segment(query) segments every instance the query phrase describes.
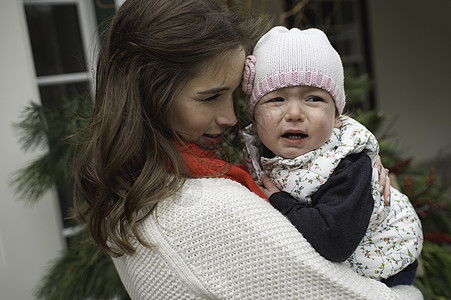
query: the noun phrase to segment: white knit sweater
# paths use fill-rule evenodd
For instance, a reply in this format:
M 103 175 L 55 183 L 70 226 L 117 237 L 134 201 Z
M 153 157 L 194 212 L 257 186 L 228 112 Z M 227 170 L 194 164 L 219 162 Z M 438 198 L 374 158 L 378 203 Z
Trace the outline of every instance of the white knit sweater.
M 343 264 L 333 263 L 321 257 L 306 241 L 285 217 L 263 200 L 238 183 L 227 179 L 188 179 L 181 190 L 175 195 L 160 202 L 150 215 L 140 226 L 142 236 L 157 247 L 149 249 L 135 241 L 136 253 L 112 259 L 128 292 L 132 299 L 302 299 L 422 299 L 421 293 L 413 286 L 400 286 L 389 288 L 377 281 L 359 276 Z

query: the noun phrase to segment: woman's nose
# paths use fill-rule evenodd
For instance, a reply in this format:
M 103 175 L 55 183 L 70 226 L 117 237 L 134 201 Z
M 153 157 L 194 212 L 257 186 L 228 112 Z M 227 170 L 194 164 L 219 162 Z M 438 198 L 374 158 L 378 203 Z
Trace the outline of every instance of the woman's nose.
M 233 97 L 230 97 L 230 99 L 227 99 L 220 109 L 219 114 L 217 120 L 218 125 L 231 127 L 232 126 L 236 125 L 238 121 L 235 113 Z

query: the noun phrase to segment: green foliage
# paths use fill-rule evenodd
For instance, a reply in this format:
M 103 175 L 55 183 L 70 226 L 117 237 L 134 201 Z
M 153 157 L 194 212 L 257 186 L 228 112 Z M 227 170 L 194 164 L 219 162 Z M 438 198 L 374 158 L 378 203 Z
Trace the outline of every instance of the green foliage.
M 449 245 L 442 246 L 438 244 L 426 241 L 424 242 L 421 258 L 425 271 L 423 276 L 415 279 L 414 285 L 420 289 L 423 294 L 425 299 L 440 300 L 451 299 L 451 288 L 450 290 L 451 282 L 451 250 Z
M 427 237 L 431 233 L 439 231 L 449 235 L 451 234 L 451 200 L 446 193 L 448 187 L 442 184 L 435 174 L 435 169 L 432 169 L 428 172 L 420 172 L 422 171 L 409 166 L 407 169 L 412 171 L 401 174 L 400 173 L 399 180 L 400 185 L 413 204 L 422 220 L 424 231 Z
M 43 150 L 40 155 L 26 166 L 16 172 L 13 176 L 11 183 L 16 188 L 16 192 L 24 199 L 28 201 L 37 201 L 45 192 L 54 187 L 60 188 L 64 188 L 71 185 L 73 181 L 72 170 L 73 145 L 75 142 L 75 134 L 87 123 L 83 117 L 88 116 L 91 110 L 91 101 L 80 97 L 73 97 L 75 98 L 64 100 L 61 108 L 48 108 L 32 102 L 24 109 L 19 122 L 14 126 L 18 131 L 22 145 L 23 151 L 31 151 L 37 149 Z
M 355 112 L 355 113 L 351 116 L 359 122 L 363 124 L 372 132 L 378 132 L 383 124 L 383 123 L 385 119 L 385 115 L 382 114 L 376 110 L 365 111 L 359 108 Z
M 42 279 L 35 291 L 35 298 L 40 299 L 54 300 L 89 299 L 130 299 L 121 282 L 113 263 L 111 259 L 107 254 L 100 252 L 90 239 L 83 240 L 83 234 L 77 234 L 73 239 L 67 253 L 64 254 L 51 263 L 51 266 L 46 275 Z
M 353 112 L 357 109 L 361 108 L 365 102 L 372 84 L 368 74 L 358 74 L 354 68 L 350 67 L 344 67 L 344 85 L 346 93 L 346 110 L 349 112 Z

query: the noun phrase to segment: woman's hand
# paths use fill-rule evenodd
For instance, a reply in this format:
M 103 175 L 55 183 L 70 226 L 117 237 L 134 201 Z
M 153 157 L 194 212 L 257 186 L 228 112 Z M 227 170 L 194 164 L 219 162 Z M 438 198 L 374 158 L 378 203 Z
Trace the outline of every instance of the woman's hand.
M 268 200 L 271 195 L 280 191 L 273 182 L 267 175 L 263 174 L 261 177 L 261 182 L 256 181 L 256 182 L 260 189 L 266 197 Z
M 389 170 L 383 167 L 379 154 L 377 157 L 376 164 L 377 170 L 378 168 L 379 178 L 380 192 L 384 197 L 384 204 L 387 206 L 391 205 L 390 204 L 390 198 L 391 194 L 390 189 L 390 183 Z

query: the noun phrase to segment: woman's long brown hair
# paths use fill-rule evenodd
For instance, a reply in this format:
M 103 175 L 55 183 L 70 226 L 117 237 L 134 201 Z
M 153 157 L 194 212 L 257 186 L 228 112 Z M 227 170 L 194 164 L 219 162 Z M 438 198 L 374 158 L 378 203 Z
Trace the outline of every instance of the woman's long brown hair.
M 150 212 L 157 203 L 177 191 L 184 182 L 186 167 L 173 142 L 176 136 L 171 124 L 173 101 L 186 82 L 196 76 L 201 65 L 233 53 L 240 48 L 249 51 L 255 39 L 251 39 L 255 26 L 248 21 L 243 21 L 233 13 L 223 8 L 222 3 L 214 0 L 127 0 L 115 15 L 108 33 L 103 42 L 97 65 L 94 111 L 89 124 L 82 132 L 74 160 L 75 187 L 74 196 L 76 216 L 87 222 L 88 228 L 95 242 L 111 255 L 131 254 L 135 251 L 131 241 L 133 235 L 143 244 L 149 246 L 138 233 L 137 226 L 144 217 L 142 211 Z

